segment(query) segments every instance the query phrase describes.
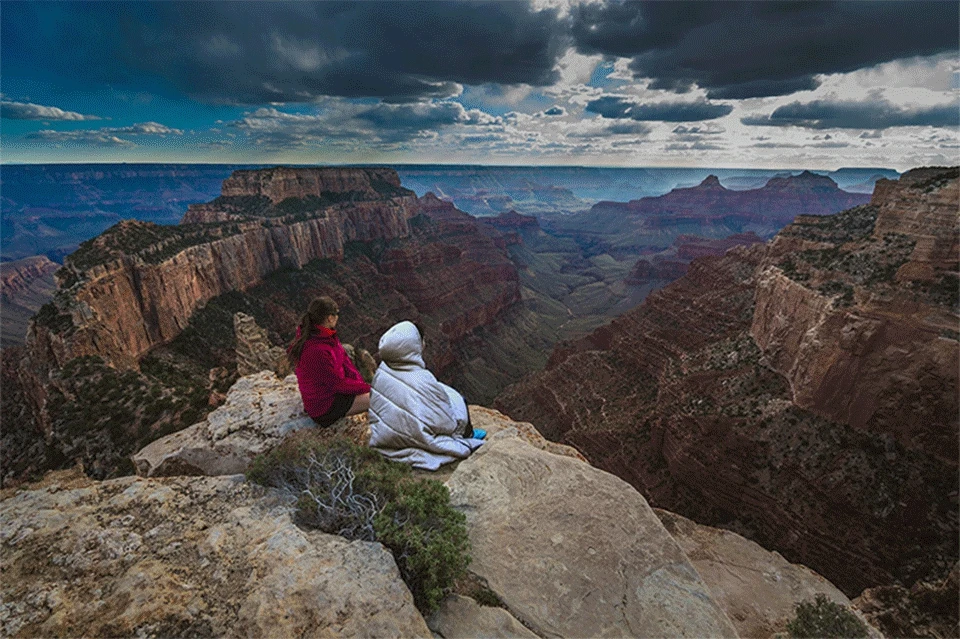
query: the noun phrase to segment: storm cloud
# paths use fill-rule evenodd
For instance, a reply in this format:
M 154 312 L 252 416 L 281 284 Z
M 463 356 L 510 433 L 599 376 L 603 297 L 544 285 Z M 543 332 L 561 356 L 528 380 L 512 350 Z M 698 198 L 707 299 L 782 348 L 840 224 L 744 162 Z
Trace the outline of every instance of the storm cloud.
M 40 12 L 52 10 L 29 3 L 4 8 L 4 56 L 13 54 L 81 85 L 89 83 L 124 84 L 142 83 L 145 73 L 161 86 L 171 87 L 190 96 L 213 103 L 258 104 L 269 102 L 309 102 L 319 96 L 374 97 L 390 101 L 410 101 L 459 95 L 462 83 L 482 83 L 548 85 L 556 80 L 555 61 L 570 46 L 553 10 L 537 10 L 521 2 L 425 2 L 123 3 L 65 3 L 52 9 L 62 15 L 60 20 L 41 19 Z
M 740 119 L 743 124 L 758 126 L 795 126 L 814 129 L 839 128 L 880 130 L 902 126 L 923 126 L 948 127 L 960 125 L 960 113 L 956 104 L 947 104 L 929 107 L 905 108 L 894 105 L 884 100 L 852 101 L 838 101 L 816 100 L 808 103 L 793 102 L 777 108 L 768 116 L 749 116 Z
M 897 59 L 957 50 L 960 4 L 953 2 L 718 2 L 685 3 L 628 1 L 620 3 L 584 4 L 573 9 L 572 34 L 579 52 L 631 58 L 630 68 L 636 77 L 653 78 L 650 87 L 685 92 L 696 86 L 708 89 L 707 98 L 730 99 L 783 95 L 819 86 L 817 75 L 850 71 Z
M 657 121 L 678 122 L 699 121 L 719 118 L 729 114 L 734 109 L 731 105 L 710 103 L 704 100 L 686 102 L 638 103 L 629 98 L 617 96 L 603 96 L 587 103 L 585 110 L 600 115 L 605 118 L 630 119 L 640 121 Z

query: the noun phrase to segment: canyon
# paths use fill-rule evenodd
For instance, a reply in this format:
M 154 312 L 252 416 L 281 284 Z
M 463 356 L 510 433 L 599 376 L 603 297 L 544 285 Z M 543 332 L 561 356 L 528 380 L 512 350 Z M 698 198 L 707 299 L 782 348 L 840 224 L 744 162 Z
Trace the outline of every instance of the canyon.
M 725 188 L 716 175 L 709 175 L 697 186 L 674 189 L 668 193 L 624 202 L 600 201 L 587 211 L 571 215 L 552 215 L 544 217 L 544 227 L 554 234 L 575 239 L 585 249 L 615 255 L 645 253 L 653 253 L 650 247 L 668 247 L 682 234 L 718 239 L 733 235 L 752 232 L 767 239 L 800 214 L 825 215 L 834 213 L 870 201 L 869 194 L 843 192 L 830 177 L 805 171 L 798 175 L 770 178 L 762 187 L 740 191 Z
M 83 460 L 87 471 L 98 478 L 129 472 L 128 454 L 158 436 L 189 426 L 215 407 L 238 373 L 234 312 L 246 312 L 265 329 L 272 345 L 288 344 L 309 298 L 328 293 L 340 301 L 344 340 L 375 353 L 379 335 L 400 319 L 416 320 L 423 328 L 431 369 L 475 401 L 488 401 L 503 387 L 544 363 L 549 346 L 534 314 L 522 306 L 519 279 L 501 233 L 429 194 L 420 198 L 401 186 L 395 170 L 377 168 L 277 169 L 238 171 L 223 184 L 223 194 L 209 203 L 191 206 L 176 227 L 125 220 L 80 247 L 56 274 L 60 290 L 33 318 L 24 348 L 4 352 L 4 390 L 16 401 L 4 403 L 5 414 L 19 415 L 20 428 L 5 432 L 5 483 L 46 468 Z M 97 408 L 105 394 L 111 402 L 108 411 Z
M 494 405 L 514 419 L 531 421 L 551 440 L 577 447 L 592 463 L 627 480 L 656 505 L 703 523 L 733 530 L 823 574 L 851 596 L 871 586 L 941 580 L 957 562 L 958 316 L 957 215 L 960 187 L 957 168 L 911 170 L 897 181 L 881 180 L 870 202 L 831 216 L 801 215 L 769 242 L 693 260 L 686 275 L 648 297 L 643 304 L 583 338 L 557 344 L 544 371 L 529 376 L 500 395 Z

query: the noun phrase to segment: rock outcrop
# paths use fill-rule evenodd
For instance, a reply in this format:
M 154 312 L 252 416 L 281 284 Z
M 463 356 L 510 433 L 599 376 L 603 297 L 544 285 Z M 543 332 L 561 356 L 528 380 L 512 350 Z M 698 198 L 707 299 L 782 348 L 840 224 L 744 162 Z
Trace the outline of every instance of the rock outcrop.
M 796 606 L 802 602 L 813 600 L 819 593 L 836 603 L 851 608 L 852 602 L 831 583 L 805 566 L 790 563 L 776 552 L 771 552 L 733 532 L 701 525 L 674 513 L 658 509 L 653 509 L 666 529 L 677 542 L 708 587 L 713 598 L 725 612 L 741 637 L 770 638 L 785 632 L 787 623 L 794 618 Z
M 22 491 L 1 501 L 0 548 L 4 565 L 2 629 L 5 637 L 48 636 L 278 636 L 431 637 L 389 552 L 380 545 L 304 530 L 293 524 L 289 507 L 239 477 L 148 479 L 129 477 L 72 488 L 54 483 L 38 490 Z
M 494 435 L 482 448 L 460 464 L 448 482 L 452 504 L 466 513 L 473 557 L 469 570 L 495 591 L 510 612 L 540 636 L 573 637 L 626 636 L 736 637 L 736 632 L 674 540 L 666 532 L 641 495 L 624 482 L 585 463 L 534 449 L 509 430 Z
M 475 637 L 513 639 L 536 639 L 538 636 L 524 626 L 508 612 L 499 607 L 481 606 L 472 598 L 454 594 L 447 597 L 428 621 L 429 628 L 444 639 L 475 639 Z
M 933 280 L 909 280 L 900 276 L 927 237 L 940 237 L 948 247 L 956 236 L 956 206 L 950 216 L 941 207 L 960 200 L 955 169 L 906 173 L 903 184 L 880 187 L 872 203 L 834 216 L 801 216 L 769 245 L 733 249 L 724 256 L 695 259 L 687 275 L 649 297 L 643 304 L 583 339 L 557 345 L 546 370 L 505 391 L 494 405 L 514 418 L 533 422 L 549 439 L 577 447 L 594 464 L 629 481 L 656 505 L 706 524 L 727 527 L 823 574 L 852 598 L 870 586 L 940 579 L 957 560 L 958 368 L 957 257 L 930 259 Z M 883 218 L 900 210 L 897 232 Z
M 263 371 L 240 379 L 232 388 L 224 404 L 209 414 L 204 421 L 153 442 L 134 455 L 133 460 L 139 474 L 146 477 L 181 475 L 225 475 L 243 473 L 255 457 L 272 449 L 291 433 L 302 428 L 315 427 L 315 423 L 304 411 L 295 376 L 291 375 L 281 381 L 272 371 Z
M 105 635 L 255 634 L 365 636 L 426 636 L 425 628 L 389 554 L 378 544 L 346 540 L 293 526 L 288 504 L 272 492 L 246 483 L 237 475 L 214 477 L 129 478 L 95 482 L 75 471 L 50 474 L 41 484 L 0 495 L 0 549 L 5 569 L 3 625 L 6 636 L 46 634 Z M 518 423 L 489 408 L 470 406 L 474 424 L 489 431 L 488 442 L 470 458 L 435 473 L 419 473 L 448 483 L 453 503 L 466 514 L 473 561 L 466 583 L 476 585 L 500 607 L 481 606 L 464 591 L 447 598 L 428 623 L 442 637 L 625 636 L 769 636 L 783 625 L 785 610 L 805 596 L 819 591 L 846 605 L 843 595 L 817 575 L 729 532 L 706 528 L 667 512 L 651 510 L 642 496 L 624 482 L 589 465 L 575 449 L 545 440 L 529 423 Z M 329 429 L 296 429 L 296 419 L 277 407 L 297 395 L 292 377 L 270 394 L 251 390 L 278 382 L 269 370 L 240 380 L 229 393 L 221 425 L 246 431 L 226 457 L 243 457 L 286 439 L 312 441 L 339 434 L 362 444 L 369 438 L 365 418 L 349 418 Z M 191 474 L 197 469 L 183 465 L 166 470 Z
M 918 582 L 909 588 L 895 585 L 867 589 L 853 602 L 854 606 L 876 627 L 889 637 L 917 636 L 943 638 L 960 636 L 960 564 L 956 564 L 945 579 L 935 583 Z
M 278 377 L 285 377 L 291 372 L 285 349 L 272 345 L 265 330 L 258 326 L 254 318 L 244 313 L 237 312 L 234 316 L 234 330 L 236 341 L 237 372 L 241 377 L 266 370 L 270 370 L 276 373 Z

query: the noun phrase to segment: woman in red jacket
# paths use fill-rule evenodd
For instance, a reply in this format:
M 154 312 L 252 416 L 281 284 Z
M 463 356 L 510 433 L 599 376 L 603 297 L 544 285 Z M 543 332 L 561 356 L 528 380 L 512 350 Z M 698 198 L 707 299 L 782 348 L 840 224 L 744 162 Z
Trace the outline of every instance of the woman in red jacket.
M 338 321 L 339 309 L 335 301 L 327 296 L 321 296 L 311 302 L 298 327 L 296 338 L 288 349 L 288 356 L 294 368 L 305 411 L 322 427 L 327 427 L 344 416 L 357 414 L 369 410 L 370 388 L 345 352 L 335 330 Z

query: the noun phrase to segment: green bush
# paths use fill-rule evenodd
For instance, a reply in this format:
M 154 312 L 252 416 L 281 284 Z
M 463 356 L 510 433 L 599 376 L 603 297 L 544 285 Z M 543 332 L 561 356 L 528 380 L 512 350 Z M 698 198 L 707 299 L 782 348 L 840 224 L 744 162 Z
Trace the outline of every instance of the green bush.
M 283 447 L 255 460 L 247 474 L 249 480 L 287 492 L 296 498 L 295 519 L 298 524 L 353 539 L 378 541 L 391 550 L 404 580 L 412 592 L 418 608 L 425 614 L 432 612 L 465 571 L 470 561 L 465 516 L 451 507 L 447 487 L 435 480 L 414 478 L 408 466 L 387 460 L 374 451 L 342 439 L 329 443 L 314 443 Z
M 817 594 L 814 601 L 805 601 L 798 604 L 795 610 L 797 616 L 787 624 L 788 636 L 800 638 L 831 638 L 868 637 L 867 627 L 848 609 L 844 606 L 831 601 L 824 594 Z

